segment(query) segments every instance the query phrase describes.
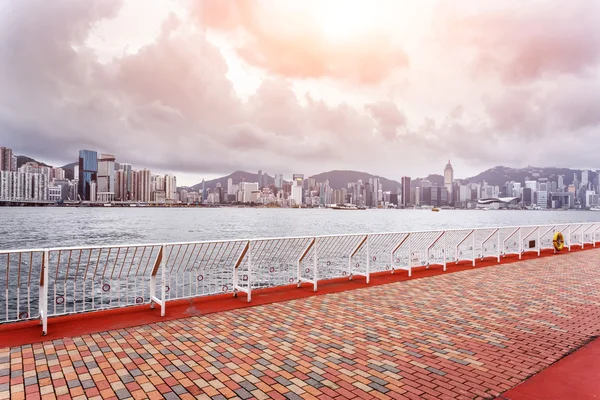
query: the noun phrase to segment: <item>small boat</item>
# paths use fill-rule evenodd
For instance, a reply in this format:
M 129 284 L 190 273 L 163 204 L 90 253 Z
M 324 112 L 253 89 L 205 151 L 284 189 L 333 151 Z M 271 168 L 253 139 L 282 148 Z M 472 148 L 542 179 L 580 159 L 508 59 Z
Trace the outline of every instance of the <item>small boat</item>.
M 431 210 L 434 212 L 438 212 L 441 210 L 439 208 L 435 207 L 434 206 Z
M 366 207 L 358 207 L 354 205 L 335 205 L 337 206 L 332 206 L 331 209 L 336 210 L 366 210 Z

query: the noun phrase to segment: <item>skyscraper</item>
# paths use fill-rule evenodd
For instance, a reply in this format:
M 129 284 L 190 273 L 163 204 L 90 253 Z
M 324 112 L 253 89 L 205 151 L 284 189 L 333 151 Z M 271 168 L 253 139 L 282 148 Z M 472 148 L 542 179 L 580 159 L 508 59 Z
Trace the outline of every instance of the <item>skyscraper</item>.
M 0 171 L 11 171 L 15 172 L 16 170 L 17 169 L 13 169 L 12 162 L 13 164 L 13 153 L 12 149 L 4 147 L 0 147 Z
M 292 189 L 291 193 L 293 202 L 298 206 L 303 203 L 303 188 L 304 174 L 294 174 L 292 182 Z
M 281 174 L 275 174 L 275 180 L 274 184 L 276 188 L 281 189 L 283 186 L 283 175 Z
M 444 173 L 444 184 L 448 191 L 448 197 L 449 199 L 453 199 L 453 184 L 454 180 L 453 175 L 453 168 L 449 159 L 448 163 L 445 168 Z
M 258 170 L 258 189 L 262 189 L 264 187 L 263 184 L 263 179 L 262 170 Z
M 410 192 L 411 178 L 409 177 L 402 177 L 401 180 L 402 187 L 401 202 L 401 206 L 404 207 L 408 207 L 410 204 Z
M 139 187 L 138 192 L 138 200 L 142 202 L 151 202 L 151 171 L 146 169 L 142 170 L 143 171 L 138 171 L 139 177 L 138 183 Z
M 559 175 L 558 178 L 558 183 L 557 188 L 558 192 L 563 192 L 564 190 L 564 177 L 563 175 Z
M 177 190 L 176 177 L 172 175 L 169 174 L 164 176 L 165 182 L 165 196 L 166 200 L 175 200 L 177 195 Z
M 132 165 L 123 163 L 119 165 L 123 172 L 122 191 L 121 195 L 123 200 L 133 200 L 132 191 L 133 193 L 133 186 Z
M 97 180 L 98 164 L 97 152 L 88 150 L 80 150 L 79 155 L 79 181 L 78 194 L 82 202 L 91 200 L 91 184 Z
M 202 186 L 201 201 L 203 203 L 207 196 L 205 185 L 205 181 L 203 178 L 202 182 Z
M 582 171 L 582 183 L 581 181 L 582 186 L 587 187 L 589 182 L 589 170 L 586 170 Z
M 115 197 L 115 159 L 114 155 L 102 154 L 98 160 L 97 187 L 97 200 L 100 201 L 107 202 L 114 201 Z

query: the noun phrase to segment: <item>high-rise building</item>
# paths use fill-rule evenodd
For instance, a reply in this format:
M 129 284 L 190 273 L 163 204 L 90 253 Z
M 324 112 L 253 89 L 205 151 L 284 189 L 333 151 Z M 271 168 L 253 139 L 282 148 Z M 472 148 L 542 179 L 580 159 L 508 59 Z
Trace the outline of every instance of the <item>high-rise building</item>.
M 547 209 L 548 205 L 548 192 L 546 191 L 541 191 L 541 190 L 537 192 L 537 206 L 542 209 Z
M 172 175 L 168 174 L 164 176 L 165 184 L 165 199 L 168 200 L 176 200 L 177 194 L 177 188 L 176 177 Z
M 564 192 L 564 175 L 559 175 L 558 178 L 557 191 L 560 192 Z
M 529 187 L 525 187 L 527 188 L 523 188 L 522 195 L 522 203 L 527 206 L 533 204 L 533 192 L 531 188 Z
M 447 189 L 448 193 L 449 199 L 452 199 L 453 187 L 454 180 L 453 173 L 453 168 L 449 160 L 444 170 L 444 184 Z
M 283 186 L 283 175 L 281 174 L 275 174 L 275 179 L 274 184 L 276 188 L 281 189 Z
M 114 155 L 102 154 L 98 160 L 97 185 L 97 201 L 106 202 L 114 201 L 115 197 L 115 159 Z
M 261 189 L 264 187 L 263 181 L 263 177 L 262 170 L 258 170 L 258 188 Z
M 133 200 L 132 192 L 133 190 L 133 186 L 132 165 L 130 164 L 121 163 L 119 168 L 123 171 L 122 190 L 121 197 L 123 201 Z
M 409 177 L 402 177 L 401 180 L 402 187 L 401 200 L 401 206 L 404 207 L 408 207 L 410 204 L 410 190 L 411 178 Z
M 124 178 L 125 174 L 123 170 L 121 169 L 117 171 L 115 171 L 115 200 L 119 201 L 123 201 L 125 200 L 123 196 L 125 192 L 124 187 L 125 187 L 124 182 Z
M 235 195 L 233 184 L 233 182 L 232 178 L 228 178 L 227 189 L 227 195 Z
M 583 187 L 587 187 L 589 182 L 589 170 L 586 170 L 582 171 L 582 179 L 581 183 Z
M 80 150 L 79 155 L 79 187 L 78 194 L 81 201 L 91 201 L 91 184 L 97 180 L 98 164 L 98 159 L 97 152 L 88 150 Z
M 203 204 L 205 199 L 206 201 L 207 195 L 205 184 L 205 180 L 203 178 L 201 186 L 202 184 L 201 191 L 202 189 L 201 197 L 201 201 Z
M 13 169 L 13 150 L 9 148 L 5 147 L 0 147 L 0 171 L 10 171 L 15 172 L 16 170 L 16 164 L 15 164 Z
M 291 193 L 292 200 L 295 205 L 299 206 L 303 204 L 303 188 L 304 174 L 293 174 Z
M 151 171 L 146 169 L 142 169 L 144 170 L 138 171 L 139 180 L 138 183 L 139 187 L 138 192 L 138 200 L 142 202 L 151 202 Z

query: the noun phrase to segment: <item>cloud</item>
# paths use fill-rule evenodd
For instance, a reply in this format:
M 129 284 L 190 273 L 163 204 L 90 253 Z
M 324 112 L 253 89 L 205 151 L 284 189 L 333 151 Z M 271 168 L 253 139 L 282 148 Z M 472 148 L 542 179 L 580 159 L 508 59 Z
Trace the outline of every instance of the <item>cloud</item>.
M 365 109 L 370 114 L 377 123 L 377 130 L 386 140 L 393 141 L 395 140 L 401 128 L 406 128 L 408 121 L 406 116 L 398 107 L 395 103 L 388 101 L 379 101 L 381 102 L 366 104 Z
M 237 54 L 250 65 L 263 69 L 269 73 L 288 78 L 332 78 L 360 84 L 373 84 L 380 83 L 391 75 L 395 69 L 405 69 L 409 63 L 408 55 L 394 42 L 389 34 L 383 31 L 373 29 L 360 35 L 351 35 L 346 38 L 332 40 L 326 36 L 316 18 L 302 9 L 286 13 L 273 4 L 264 5 L 257 1 L 223 1 L 197 0 L 193 11 L 203 26 L 238 37 Z M 339 18 L 347 18 L 340 9 Z
M 556 0 L 548 1 L 526 1 L 522 3 L 508 2 L 493 3 L 477 2 L 466 2 L 461 7 L 452 2 L 441 3 L 437 9 L 436 19 L 437 35 L 442 42 L 453 47 L 470 46 L 476 51 L 476 58 L 472 68 L 477 74 L 497 73 L 504 82 L 512 84 L 526 83 L 539 78 L 548 77 L 558 74 L 586 74 L 592 72 L 600 60 L 600 39 L 597 33 L 597 28 L 600 24 L 600 3 L 592 0 L 585 0 L 567 3 Z

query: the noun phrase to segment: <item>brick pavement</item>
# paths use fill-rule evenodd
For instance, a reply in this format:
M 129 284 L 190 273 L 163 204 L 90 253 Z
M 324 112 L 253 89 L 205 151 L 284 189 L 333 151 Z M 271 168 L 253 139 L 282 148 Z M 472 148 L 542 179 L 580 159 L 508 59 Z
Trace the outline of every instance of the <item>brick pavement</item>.
M 382 398 L 493 398 L 586 343 L 600 332 L 600 250 L 591 250 L 427 278 L 237 310 L 11 348 L 0 349 L 0 399 L 41 398 L 276 398 Z

